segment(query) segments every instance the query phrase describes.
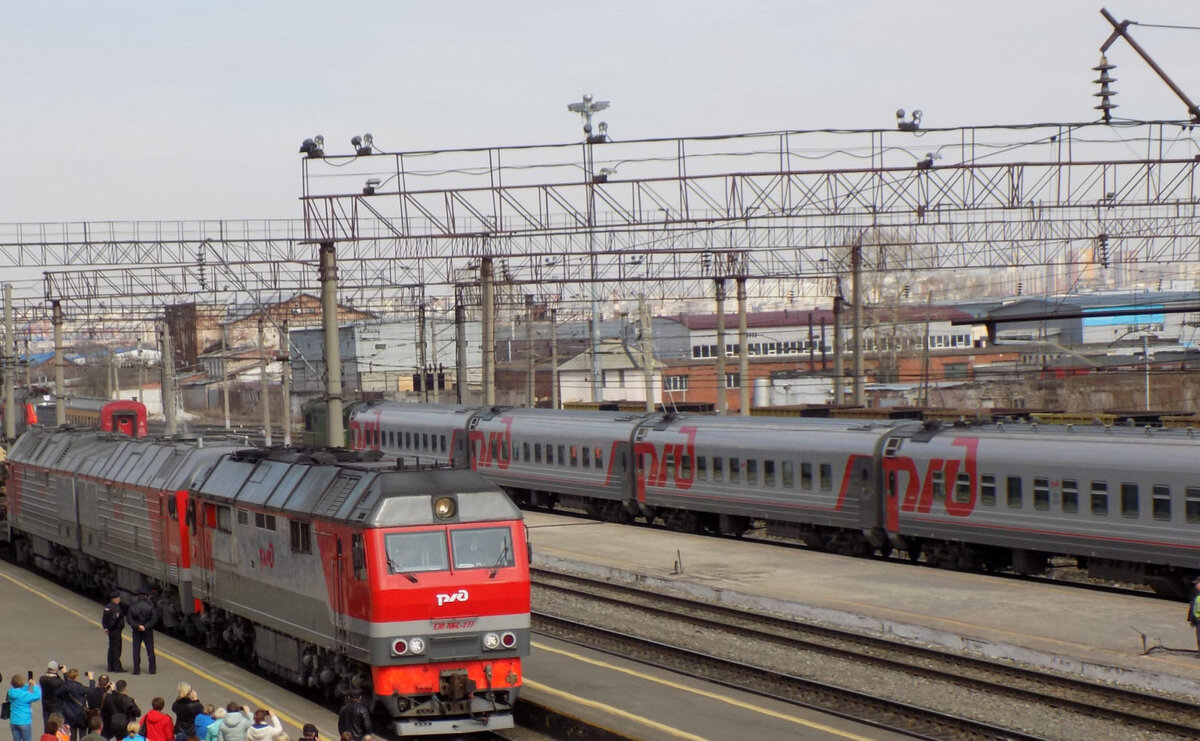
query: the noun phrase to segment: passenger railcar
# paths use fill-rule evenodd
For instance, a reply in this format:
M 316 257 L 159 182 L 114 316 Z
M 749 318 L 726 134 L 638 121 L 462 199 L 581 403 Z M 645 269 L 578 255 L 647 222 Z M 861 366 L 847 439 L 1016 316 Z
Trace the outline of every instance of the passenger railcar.
M 470 470 L 430 467 L 402 469 L 369 456 L 277 449 L 255 449 L 216 440 L 134 438 L 95 431 L 31 429 L 10 450 L 9 525 L 18 558 L 47 570 L 65 583 L 100 591 L 149 587 L 159 592 L 165 625 L 227 655 L 248 659 L 274 674 L 338 698 L 353 688 L 363 690 L 400 736 L 470 732 L 512 727 L 512 709 L 522 682 L 521 661 L 529 646 L 529 550 L 519 510 L 501 490 Z
M 85 427 L 137 437 L 144 437 L 148 434 L 147 411 L 144 403 L 130 399 L 111 399 L 72 397 L 65 399 L 64 408 L 65 419 L 57 424 L 67 424 L 79 427 Z
M 522 505 L 578 507 L 604 519 L 660 521 L 679 530 L 740 534 L 754 523 L 774 535 L 798 538 L 813 547 L 851 555 L 903 553 L 913 560 L 956 569 L 1011 569 L 1024 573 L 1042 573 L 1053 556 L 1070 556 L 1096 577 L 1149 584 L 1164 594 L 1184 594 L 1200 570 L 1200 443 L 1194 430 L 1041 424 L 952 424 L 935 421 L 750 417 L 513 409 L 382 402 L 372 405 L 371 432 L 353 439 L 354 446 L 410 455 L 409 441 L 468 439 L 471 466 L 505 489 Z

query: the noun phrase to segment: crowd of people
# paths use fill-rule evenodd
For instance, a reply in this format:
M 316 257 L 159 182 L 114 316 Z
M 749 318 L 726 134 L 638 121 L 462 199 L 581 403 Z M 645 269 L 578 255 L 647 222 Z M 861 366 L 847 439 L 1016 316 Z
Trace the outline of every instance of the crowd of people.
M 177 686 L 175 700 L 168 706 L 164 697 L 154 697 L 145 713 L 130 694 L 127 680 L 112 682 L 106 673 L 94 678 L 92 671 L 81 673 L 76 669 L 63 667 L 56 661 L 50 661 L 40 677 L 34 678 L 34 672 L 13 675 L 5 698 L 13 741 L 289 741 L 278 717 L 267 708 L 252 710 L 237 701 L 221 706 L 203 703 L 189 683 L 183 682 Z M 370 715 L 358 696 L 350 697 L 339 715 L 339 741 L 372 741 Z M 40 703 L 43 733 L 37 740 L 32 737 L 34 707 Z M 319 734 L 315 724 L 305 723 L 299 741 L 317 741 Z

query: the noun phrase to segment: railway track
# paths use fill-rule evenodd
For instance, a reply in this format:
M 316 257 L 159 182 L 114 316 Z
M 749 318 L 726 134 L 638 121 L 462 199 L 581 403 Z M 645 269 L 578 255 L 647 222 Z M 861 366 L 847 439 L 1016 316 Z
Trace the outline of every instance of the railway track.
M 534 570 L 534 629 L 720 682 L 863 720 L 867 719 L 887 728 L 929 738 L 1132 738 L 1194 738 L 1200 725 L 1200 708 L 1191 703 L 1019 667 L 744 611 L 563 573 Z M 889 697 L 881 697 L 885 687 L 900 688 Z

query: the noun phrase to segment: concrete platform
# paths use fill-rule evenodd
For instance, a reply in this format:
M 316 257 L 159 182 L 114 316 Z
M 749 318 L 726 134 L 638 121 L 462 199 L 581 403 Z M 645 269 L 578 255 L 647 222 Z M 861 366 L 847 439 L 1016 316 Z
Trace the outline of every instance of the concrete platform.
M 800 548 L 677 533 L 649 527 L 601 523 L 576 517 L 526 512 L 536 566 L 639 583 L 718 602 L 994 658 L 1014 661 L 1146 690 L 1200 698 L 1200 667 L 1193 628 L 1185 622 L 1185 603 L 992 576 L 954 572 L 897 562 L 834 556 Z

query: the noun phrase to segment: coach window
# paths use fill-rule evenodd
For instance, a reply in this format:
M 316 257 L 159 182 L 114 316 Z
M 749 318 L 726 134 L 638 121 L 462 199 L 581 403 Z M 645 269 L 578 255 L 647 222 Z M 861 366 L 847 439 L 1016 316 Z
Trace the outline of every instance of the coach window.
M 582 467 L 587 468 L 591 467 L 590 453 L 591 451 L 589 447 L 583 446 L 581 449 Z
M 428 450 L 430 447 L 429 440 L 429 436 L 426 432 L 421 435 L 422 441 L 422 449 Z
M 720 456 L 713 456 L 713 481 L 724 481 L 724 459 Z
M 354 534 L 351 541 L 352 557 L 352 562 L 354 573 L 355 580 L 362 580 L 366 578 L 366 556 L 364 540 L 362 534 Z
M 594 450 L 594 454 L 595 467 L 599 469 L 603 467 L 603 452 L 601 446 L 596 446 Z
M 741 463 L 739 458 L 735 457 L 731 457 L 729 460 L 729 481 L 732 483 L 739 483 L 741 479 Z
M 1060 502 L 1063 513 L 1078 513 L 1078 484 L 1076 480 L 1064 479 L 1061 485 Z
M 553 453 L 554 449 L 554 446 L 550 444 L 546 444 L 546 464 L 554 464 L 554 457 Z
M 447 452 L 447 436 L 443 434 L 440 437 L 440 441 L 441 445 L 440 446 L 442 454 Z
M 746 464 L 746 479 L 748 484 L 753 485 L 758 485 L 758 461 L 755 459 L 747 459 Z
M 708 477 L 707 458 L 706 456 L 698 456 L 696 460 L 697 474 L 697 479 L 703 481 L 707 481 Z
M 542 443 L 533 443 L 534 461 L 536 463 L 542 463 Z
M 988 506 L 995 506 L 996 502 L 996 483 L 994 474 L 982 474 L 980 486 L 980 499 L 982 504 Z
M 675 476 L 675 468 L 676 460 L 673 450 L 668 450 L 664 452 L 664 459 L 665 475 L 667 480 L 674 480 Z
M 813 480 L 812 463 L 801 463 L 800 468 L 800 489 L 811 490 L 813 486 Z
M 562 466 L 566 465 L 565 450 L 565 445 L 557 445 L 557 456 L 558 464 Z
M 407 431 L 404 434 L 404 448 L 409 449 L 411 448 L 411 433 Z
M 794 488 L 794 463 L 789 460 L 782 461 L 781 480 L 781 486 L 785 488 Z
M 775 461 L 769 459 L 764 461 L 764 468 L 763 472 L 764 476 L 764 484 L 768 487 L 775 487 Z
M 530 443 L 526 442 L 522 443 L 523 452 L 523 456 L 524 462 L 528 463 L 531 459 L 530 452 Z
M 1095 515 L 1106 516 L 1108 513 L 1108 486 L 1106 482 L 1093 481 L 1091 484 L 1091 512 Z
M 831 464 L 825 463 L 819 464 L 820 488 L 823 491 L 832 491 L 833 487 L 832 480 L 832 468 Z
M 1165 485 L 1154 485 L 1152 491 L 1152 515 L 1155 520 L 1171 520 L 1171 496 L 1170 487 Z
M 1006 481 L 1007 505 L 1012 508 L 1019 508 L 1022 506 L 1023 492 L 1023 485 L 1021 477 L 1009 476 Z
M 569 446 L 570 458 L 570 467 L 578 467 L 579 463 L 579 459 L 578 450 L 577 446 Z
M 1048 478 L 1035 478 L 1033 484 L 1034 506 L 1035 510 L 1050 510 L 1050 487 Z
M 689 481 L 693 479 L 692 457 L 684 453 L 681 457 L 679 467 L 679 478 L 685 481 Z
M 1200 487 L 1194 487 L 1190 486 L 1185 488 L 1185 517 L 1187 522 L 1192 523 L 1200 523 Z
M 1135 518 L 1139 516 L 1139 486 L 1135 483 L 1125 482 L 1121 484 L 1121 512 L 1123 516 Z
M 954 497 L 954 502 L 965 504 L 970 502 L 971 498 L 971 478 L 969 473 L 959 473 L 956 478 Z
M 939 470 L 933 472 L 931 477 L 932 491 L 932 501 L 937 502 L 945 502 L 946 484 L 944 471 Z

